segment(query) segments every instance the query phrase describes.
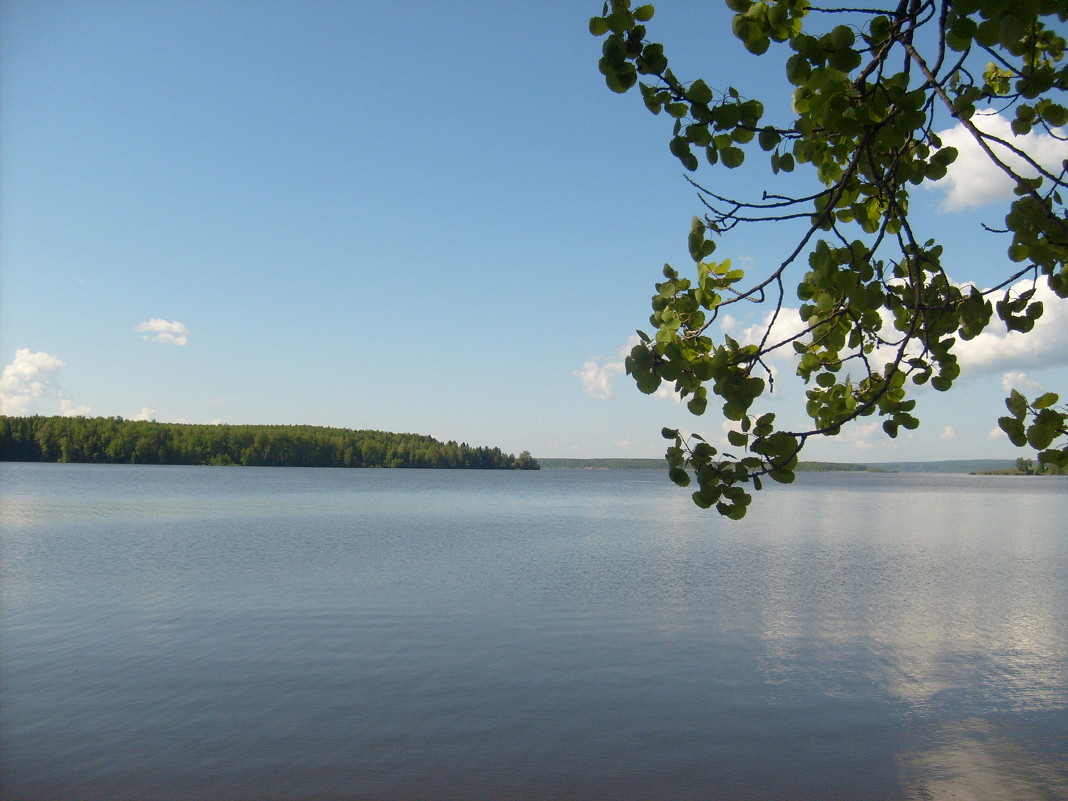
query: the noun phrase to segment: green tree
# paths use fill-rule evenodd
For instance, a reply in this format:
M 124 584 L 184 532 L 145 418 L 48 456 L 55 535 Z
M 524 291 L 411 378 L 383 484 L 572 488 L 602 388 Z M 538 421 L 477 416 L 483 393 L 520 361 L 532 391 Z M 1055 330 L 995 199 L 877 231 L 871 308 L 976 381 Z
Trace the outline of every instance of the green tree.
M 734 34 L 750 53 L 779 59 L 794 96 L 789 118 L 766 121 L 764 104 L 732 86 L 716 91 L 708 81 L 675 75 L 662 45 L 646 38 L 654 7 L 613 0 L 590 23 L 591 34 L 604 38 L 600 68 L 611 91 L 623 93 L 637 86 L 647 109 L 672 121 L 671 151 L 690 172 L 703 160 L 720 168 L 739 169 L 754 152 L 764 151 L 783 186 L 767 189 L 759 198 L 736 198 L 694 183 L 707 210 L 692 221 L 687 245 L 695 267 L 685 276 L 667 264 L 652 300 L 652 335 L 642 332 L 625 365 L 642 392 L 651 393 L 667 382 L 699 416 L 714 394 L 737 429 L 729 434 L 731 453 L 722 453 L 699 437 L 664 428 L 671 479 L 684 486 L 696 479 L 695 503 L 733 518 L 742 518 L 763 477 L 790 483 L 803 445 L 813 437 L 836 435 L 849 421 L 876 414 L 889 437 L 919 425 L 909 387 L 928 383 L 937 391 L 949 390 L 960 373 L 954 345 L 982 333 L 996 314 L 1011 331 L 1029 332 L 1044 310 L 1035 293 L 1041 281 L 1061 300 L 1068 296 L 1068 219 L 1062 199 L 1068 163 L 1051 172 L 1011 141 L 992 136 L 977 125 L 977 110 L 987 107 L 1012 115 L 1012 133 L 1018 137 L 1037 129 L 1061 138 L 1068 111 L 1060 102 L 1068 83 L 1064 39 L 1057 29 L 1068 17 L 1066 0 L 902 0 L 897 4 L 864 3 L 862 8 L 818 6 L 806 0 L 728 0 Z M 961 125 L 991 162 L 1013 179 L 1016 191 L 1000 234 L 1008 240 L 1002 280 L 987 290 L 950 281 L 941 244 L 923 237 L 909 211 L 909 191 L 924 182 L 942 180 L 958 154 L 935 134 L 943 123 Z M 1037 447 L 1042 464 L 1068 466 L 1068 408 L 1051 392 L 1031 402 L 1014 390 L 1000 425 L 1015 445 Z M 788 220 L 803 224 L 800 236 L 785 243 L 780 264 L 766 274 L 750 276 L 727 260 L 712 261 L 718 238 L 739 226 L 781 225 Z M 807 385 L 805 412 L 812 424 L 800 431 L 778 428 L 774 414 L 754 411 L 754 404 L 774 386 L 767 358 L 783 347 L 798 354 L 797 372 Z M 710 326 L 732 303 L 766 303 L 768 326 L 756 343 L 712 339 Z M 798 333 L 776 337 L 775 323 L 784 315 L 788 281 L 794 282 L 800 305 Z M 1004 155 L 1011 152 L 1028 166 L 1019 170 Z M 794 192 L 802 179 L 811 181 L 806 191 Z
M 515 460 L 515 468 L 522 470 L 540 470 L 540 465 L 530 452 L 523 450 Z

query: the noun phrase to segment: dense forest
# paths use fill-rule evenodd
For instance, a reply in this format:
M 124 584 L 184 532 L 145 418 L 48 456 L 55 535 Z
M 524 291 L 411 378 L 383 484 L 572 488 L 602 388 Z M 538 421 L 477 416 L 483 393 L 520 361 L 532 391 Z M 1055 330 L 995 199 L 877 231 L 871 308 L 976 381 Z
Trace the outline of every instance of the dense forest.
M 539 469 L 538 463 L 526 450 L 517 457 L 498 448 L 474 447 L 452 441 L 444 443 L 429 436 L 311 426 L 275 425 L 198 425 L 126 420 L 120 417 L 22 417 L 0 416 L 0 460 L 9 461 L 154 464 L 332 467 L 384 467 L 506 469 Z

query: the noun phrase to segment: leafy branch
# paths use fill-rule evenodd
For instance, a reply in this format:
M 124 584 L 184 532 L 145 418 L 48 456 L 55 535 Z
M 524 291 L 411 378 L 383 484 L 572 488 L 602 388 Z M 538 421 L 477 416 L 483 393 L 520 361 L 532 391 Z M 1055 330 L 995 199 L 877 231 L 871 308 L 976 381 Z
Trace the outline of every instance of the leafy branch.
M 1068 87 L 1064 39 L 1049 24 L 1068 18 L 1064 4 L 1049 0 L 1009 5 L 992 0 L 901 0 L 893 10 L 858 7 L 816 7 L 803 0 L 725 0 L 734 13 L 731 30 L 750 52 L 761 56 L 774 45 L 786 45 L 785 78 L 793 88 L 793 120 L 767 123 L 763 104 L 731 87 L 716 92 L 703 79 L 682 80 L 672 71 L 662 45 L 648 40 L 645 24 L 655 15 L 652 4 L 631 8 L 630 0 L 611 0 L 590 23 L 590 32 L 604 39 L 600 67 L 609 88 L 622 94 L 637 85 L 647 110 L 673 120 L 669 149 L 690 173 L 699 169 L 699 155 L 711 166 L 738 169 L 756 147 L 768 155 L 773 175 L 804 170 L 818 186 L 802 194 L 763 191 L 758 200 L 739 199 L 691 179 L 706 212 L 691 223 L 688 244 L 696 275 L 692 281 L 667 264 L 652 301 L 654 336 L 643 332 L 625 363 L 641 391 L 651 394 L 667 382 L 696 416 L 706 412 L 710 392 L 721 401 L 723 417 L 739 424 L 727 437 L 736 454 L 722 454 L 701 438 L 665 428 L 672 479 L 686 485 L 696 478 L 695 503 L 741 518 L 763 477 L 790 482 L 799 452 L 813 436 L 833 435 L 857 418 L 878 415 L 888 436 L 919 426 L 907 386 L 930 383 L 937 391 L 949 391 L 960 372 L 954 345 L 980 335 L 996 316 L 1012 331 L 1029 332 L 1044 311 L 1034 283 L 1042 275 L 1057 298 L 1068 297 L 1068 218 L 1061 198 L 1068 170 L 1047 170 L 1018 143 L 984 132 L 974 120 L 980 102 L 1014 112 L 1013 136 L 1068 124 L 1068 110 L 1055 99 Z M 910 187 L 944 178 L 959 154 L 934 132 L 942 113 L 961 124 L 989 160 L 1014 180 L 1017 195 L 1004 221 L 1011 236 L 1005 276 L 991 289 L 954 285 L 943 266 L 943 246 L 915 233 L 909 206 Z M 711 261 L 718 239 L 746 224 L 809 221 L 774 269 L 753 281 L 728 261 Z M 773 414 L 752 414 L 752 405 L 775 385 L 767 356 L 788 345 L 797 354 L 797 372 L 808 385 L 805 410 L 813 426 L 799 431 L 776 430 Z M 1047 394 L 1032 404 L 1013 400 L 1010 439 L 1020 444 L 1018 425 L 1034 420 L 1022 435 L 1027 444 L 1040 443 L 1050 464 L 1065 458 L 1064 415 Z M 741 301 L 763 304 L 771 301 L 763 334 L 752 345 L 708 336 L 722 308 Z M 796 329 L 783 335 L 774 330 L 785 311 L 785 280 L 805 256 L 808 265 L 795 284 L 801 304 Z M 805 29 L 811 15 L 845 18 L 851 23 Z M 994 57 L 979 76 L 973 61 L 980 52 Z M 1032 274 L 1031 289 L 1014 292 L 1016 280 Z M 934 49 L 930 61 L 921 53 L 920 41 Z M 1003 154 L 1011 154 L 1025 166 L 1016 168 Z M 859 366 L 857 379 L 844 369 Z

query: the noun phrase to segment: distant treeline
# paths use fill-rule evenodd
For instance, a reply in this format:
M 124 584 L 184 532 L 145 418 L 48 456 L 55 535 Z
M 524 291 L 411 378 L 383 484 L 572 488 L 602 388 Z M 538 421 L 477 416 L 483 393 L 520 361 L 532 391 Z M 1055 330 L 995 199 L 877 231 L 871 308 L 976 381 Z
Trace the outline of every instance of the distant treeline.
M 473 447 L 452 441 L 444 443 L 429 436 L 311 426 L 269 425 L 198 425 L 125 420 L 120 417 L 22 417 L 0 416 L 0 461 L 204 465 L 512 469 L 539 469 L 538 463 L 526 450 L 517 457 L 495 448 Z
M 668 464 L 665 458 L 543 458 L 538 460 L 543 468 L 556 470 L 563 469 L 583 470 L 600 469 L 667 469 Z M 795 469 L 799 471 L 818 472 L 842 471 L 855 472 L 888 472 L 872 465 L 818 462 L 800 462 Z
M 538 460 L 543 469 L 564 470 L 569 469 L 573 470 L 610 469 L 614 470 L 627 469 L 667 469 L 668 465 L 666 458 L 548 458 L 543 457 Z
M 794 470 L 798 472 L 872 472 L 883 473 L 888 471 L 877 466 L 861 464 L 806 461 L 799 461 Z

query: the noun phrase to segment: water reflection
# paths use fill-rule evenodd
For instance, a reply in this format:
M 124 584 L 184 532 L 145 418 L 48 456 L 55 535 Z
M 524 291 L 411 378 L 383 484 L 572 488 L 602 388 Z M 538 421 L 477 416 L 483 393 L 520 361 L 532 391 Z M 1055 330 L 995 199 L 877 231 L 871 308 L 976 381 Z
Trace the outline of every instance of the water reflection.
M 1007 494 L 992 501 L 971 489 L 950 504 L 938 503 L 925 486 L 905 491 L 898 485 L 895 492 L 865 490 L 853 498 L 837 497 L 833 510 L 817 506 L 819 496 L 810 492 L 782 493 L 776 516 L 767 515 L 760 523 L 776 530 L 757 547 L 761 583 L 752 600 L 760 609 L 761 663 L 769 684 L 792 685 L 824 680 L 828 696 L 864 696 L 898 708 L 914 732 L 925 732 L 926 749 L 916 741 L 900 758 L 902 785 L 910 799 L 1044 799 L 1068 797 L 1068 735 L 1063 718 L 1068 707 L 1068 633 L 1064 611 L 1068 566 L 1063 497 L 1022 498 Z M 994 722 L 1006 715 L 1051 716 L 1045 736 Z M 844 509 L 863 519 L 863 530 L 847 524 Z M 773 525 L 787 519 L 808 521 L 791 527 Z
M 1068 781 L 1065 777 L 1065 760 L 1046 754 L 1044 758 L 1021 746 L 1012 736 L 1011 727 L 1000 727 L 986 719 L 970 718 L 941 724 L 933 736 L 937 743 L 927 750 L 903 753 L 899 759 L 902 783 L 907 801 L 956 801 L 963 798 L 972 801 L 1043 801 L 1068 797 Z

